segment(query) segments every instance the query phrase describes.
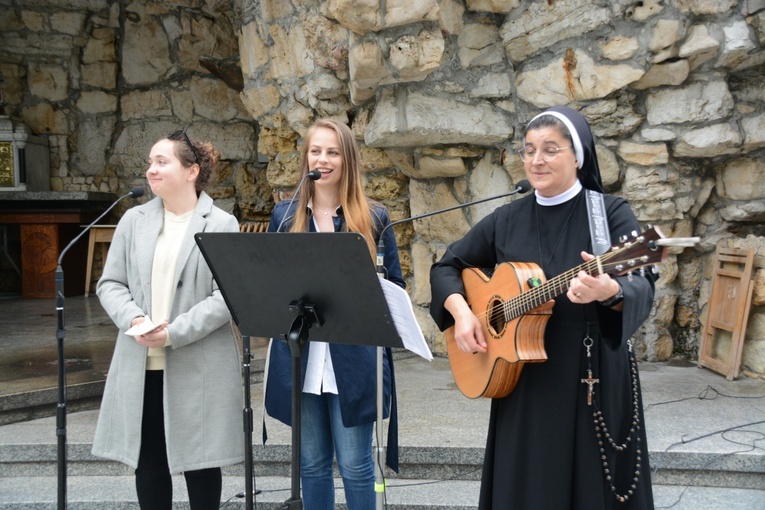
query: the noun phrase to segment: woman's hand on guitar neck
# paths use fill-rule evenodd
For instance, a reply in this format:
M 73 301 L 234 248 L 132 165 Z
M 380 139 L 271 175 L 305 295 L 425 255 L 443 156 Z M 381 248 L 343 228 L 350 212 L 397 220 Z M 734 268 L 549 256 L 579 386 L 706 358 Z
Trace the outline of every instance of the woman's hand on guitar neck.
M 597 276 L 590 275 L 581 270 L 576 277 L 571 280 L 567 294 L 567 296 L 572 303 L 581 304 L 589 303 L 594 301 L 603 302 L 615 296 L 621 289 L 618 283 L 608 274 L 601 274 Z M 586 252 L 580 252 L 584 261 L 594 260 L 595 256 Z M 613 309 L 620 310 L 622 306 L 618 305 Z
M 456 293 L 451 295 L 444 301 L 444 308 L 451 314 L 455 321 L 454 332 L 454 339 L 457 346 L 462 352 L 478 352 L 485 353 L 487 350 L 487 345 L 482 330 L 481 323 L 472 311 L 462 294 Z

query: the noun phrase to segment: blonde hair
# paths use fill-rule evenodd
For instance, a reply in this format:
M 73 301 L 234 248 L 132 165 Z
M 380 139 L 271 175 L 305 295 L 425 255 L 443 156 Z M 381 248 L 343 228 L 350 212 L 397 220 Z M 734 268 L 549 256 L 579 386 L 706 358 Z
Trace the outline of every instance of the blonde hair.
M 340 195 L 346 231 L 358 232 L 363 235 L 373 260 L 376 256 L 376 246 L 374 235 L 373 210 L 364 192 L 364 187 L 360 164 L 360 153 L 352 132 L 348 126 L 331 119 L 319 119 L 308 129 L 304 138 L 301 154 L 301 179 L 309 172 L 308 163 L 308 154 L 311 138 L 318 129 L 326 128 L 336 132 L 343 168 L 340 185 Z M 315 182 L 309 179 L 304 184 L 304 189 L 297 198 L 298 205 L 289 232 L 303 232 L 308 230 L 308 204 L 315 191 Z

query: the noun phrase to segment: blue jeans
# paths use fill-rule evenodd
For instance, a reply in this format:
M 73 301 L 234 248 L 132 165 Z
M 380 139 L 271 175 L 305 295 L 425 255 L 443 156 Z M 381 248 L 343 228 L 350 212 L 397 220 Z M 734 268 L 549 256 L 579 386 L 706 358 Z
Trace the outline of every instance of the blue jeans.
M 325 394 L 319 395 L 302 393 L 301 455 L 301 477 L 303 492 L 304 510 L 334 510 L 333 456 L 337 454 L 337 461 L 344 488 L 348 510 L 374 510 L 375 506 L 374 480 L 375 480 L 372 450 L 373 423 L 348 428 L 343 425 L 338 396 L 334 394 Z

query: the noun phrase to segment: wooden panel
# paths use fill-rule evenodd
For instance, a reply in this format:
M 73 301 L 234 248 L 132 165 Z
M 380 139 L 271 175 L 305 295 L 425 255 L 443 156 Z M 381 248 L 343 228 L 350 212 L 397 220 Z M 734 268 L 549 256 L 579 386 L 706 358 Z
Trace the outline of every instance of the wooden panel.
M 21 224 L 22 280 L 22 298 L 42 298 L 55 297 L 55 271 L 57 266 L 58 248 L 58 224 Z
M 710 295 L 707 323 L 702 334 L 698 365 L 705 367 L 725 375 L 731 381 L 737 377 L 740 369 L 741 359 L 753 288 L 752 276 L 754 249 L 742 250 L 720 248 L 716 255 Z
M 78 224 L 20 224 L 21 248 L 22 298 L 26 299 L 43 298 L 55 298 L 55 272 L 61 252 L 72 239 L 81 232 L 81 228 Z M 64 274 L 64 296 L 82 295 L 84 290 L 85 266 L 85 259 L 87 251 L 87 244 L 81 240 L 67 252 L 62 263 Z

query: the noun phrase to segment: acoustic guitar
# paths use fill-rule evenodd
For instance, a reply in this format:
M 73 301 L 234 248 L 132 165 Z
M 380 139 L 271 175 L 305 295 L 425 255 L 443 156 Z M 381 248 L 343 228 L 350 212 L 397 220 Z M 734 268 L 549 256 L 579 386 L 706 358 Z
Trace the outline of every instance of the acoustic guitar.
M 445 331 L 450 366 L 456 383 L 462 393 L 469 398 L 499 398 L 509 395 L 516 385 L 525 363 L 537 363 L 546 361 L 547 357 L 544 347 L 544 332 L 554 305 L 554 298 L 567 292 L 571 281 L 581 270 L 595 277 L 601 274 L 623 275 L 652 264 L 662 262 L 666 255 L 666 246 L 694 246 L 699 238 L 684 238 L 666 239 L 657 228 L 651 228 L 633 239 L 614 246 L 606 252 L 547 281 L 539 265 L 532 263 L 506 262 L 499 264 L 490 278 L 478 268 L 463 269 L 462 278 L 466 293 L 466 300 L 482 325 L 482 330 L 487 343 L 487 353 L 466 353 L 459 350 L 454 339 L 454 325 Z

